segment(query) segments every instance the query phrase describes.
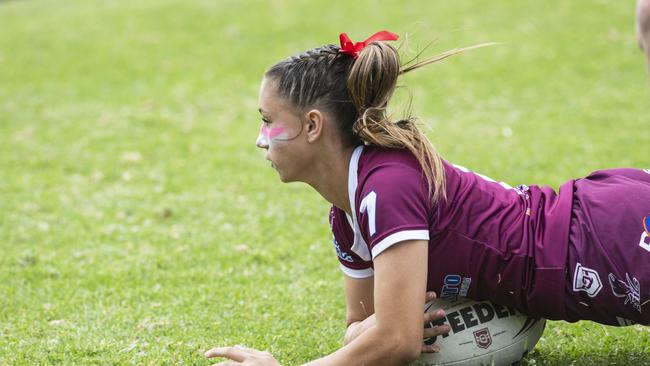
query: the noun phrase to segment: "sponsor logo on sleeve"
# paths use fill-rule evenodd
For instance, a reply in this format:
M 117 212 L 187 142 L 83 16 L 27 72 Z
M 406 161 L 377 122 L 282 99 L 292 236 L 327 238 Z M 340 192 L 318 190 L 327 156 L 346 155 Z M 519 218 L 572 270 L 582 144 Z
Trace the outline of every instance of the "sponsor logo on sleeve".
M 335 239 L 333 242 L 336 250 L 337 256 L 342 260 L 348 262 L 354 262 L 353 258 L 347 253 L 341 250 L 340 246 L 339 245 Z
M 492 339 L 488 328 L 482 328 L 484 329 L 477 330 L 473 332 L 474 337 L 477 345 L 480 348 L 487 349 L 492 343 Z
M 624 305 L 627 305 L 629 303 L 641 314 L 640 291 L 640 285 L 638 280 L 634 277 L 630 278 L 628 273 L 625 274 L 626 280 L 624 281 L 616 277 L 613 273 L 609 273 L 608 277 L 612 292 L 616 297 L 624 298 Z
M 599 293 L 603 286 L 598 274 L 595 270 L 583 266 L 577 262 L 574 274 L 573 287 L 573 291 L 577 292 L 582 291 L 587 293 L 589 297 L 595 297 Z

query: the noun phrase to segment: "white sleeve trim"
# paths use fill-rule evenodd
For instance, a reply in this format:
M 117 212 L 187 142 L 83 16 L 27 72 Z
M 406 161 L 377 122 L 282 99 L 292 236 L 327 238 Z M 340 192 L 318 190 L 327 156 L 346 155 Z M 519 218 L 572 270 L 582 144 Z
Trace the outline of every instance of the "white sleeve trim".
M 385 238 L 372 248 L 372 256 L 373 260 L 380 254 L 392 245 L 402 241 L 409 240 L 429 240 L 429 230 L 407 230 L 394 233 Z
M 374 270 L 371 268 L 363 269 L 357 270 L 359 269 L 352 269 L 347 267 L 340 263 L 340 267 L 344 274 L 352 278 L 361 279 L 370 277 L 374 276 Z

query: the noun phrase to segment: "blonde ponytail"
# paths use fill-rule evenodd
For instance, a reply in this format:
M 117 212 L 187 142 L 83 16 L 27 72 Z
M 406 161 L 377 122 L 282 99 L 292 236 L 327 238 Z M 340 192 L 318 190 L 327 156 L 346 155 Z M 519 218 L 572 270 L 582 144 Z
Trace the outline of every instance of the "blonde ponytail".
M 387 115 L 387 106 L 397 85 L 397 78 L 402 73 L 397 50 L 387 43 L 381 42 L 373 42 L 361 51 L 351 67 L 347 82 L 347 86 L 350 97 L 358 112 L 358 117 L 352 127 L 353 133 L 367 144 L 389 149 L 406 148 L 416 157 L 422 168 L 433 202 L 437 202 L 441 198 L 446 198 L 445 181 L 445 175 L 441 157 L 413 119 L 403 119 L 396 122 L 391 121 Z

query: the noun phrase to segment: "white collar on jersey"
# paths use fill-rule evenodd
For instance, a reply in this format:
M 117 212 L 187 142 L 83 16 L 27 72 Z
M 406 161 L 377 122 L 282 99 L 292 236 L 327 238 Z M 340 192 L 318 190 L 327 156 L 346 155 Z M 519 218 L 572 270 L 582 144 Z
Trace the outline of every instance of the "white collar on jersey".
M 372 259 L 368 246 L 362 236 L 360 228 L 358 224 L 356 210 L 355 196 L 358 185 L 358 163 L 363 150 L 363 145 L 360 145 L 354 150 L 350 160 L 348 176 L 348 190 L 352 219 L 346 212 L 346 216 L 351 227 L 354 233 L 354 242 L 351 248 L 353 252 L 365 261 L 371 261 Z

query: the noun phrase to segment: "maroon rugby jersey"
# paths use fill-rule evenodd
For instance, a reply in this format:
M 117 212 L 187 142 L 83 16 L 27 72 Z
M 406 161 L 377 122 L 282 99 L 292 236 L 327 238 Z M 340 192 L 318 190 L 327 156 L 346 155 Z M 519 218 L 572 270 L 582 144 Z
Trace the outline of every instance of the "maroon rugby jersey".
M 512 187 L 443 161 L 446 177 L 447 198 L 433 204 L 419 163 L 408 150 L 389 150 L 368 146 L 360 146 L 355 149 L 350 162 L 348 184 L 352 217 L 333 205 L 330 212 L 330 222 L 336 250 L 343 272 L 350 277 L 363 278 L 373 276 L 373 259 L 392 245 L 407 240 L 429 240 L 427 289 L 444 298 L 466 297 L 478 300 L 490 300 L 498 304 L 510 306 L 530 315 L 553 319 L 565 319 L 564 300 L 568 233 L 571 213 L 573 180 L 560 187 L 559 196 L 550 187 L 524 186 Z

